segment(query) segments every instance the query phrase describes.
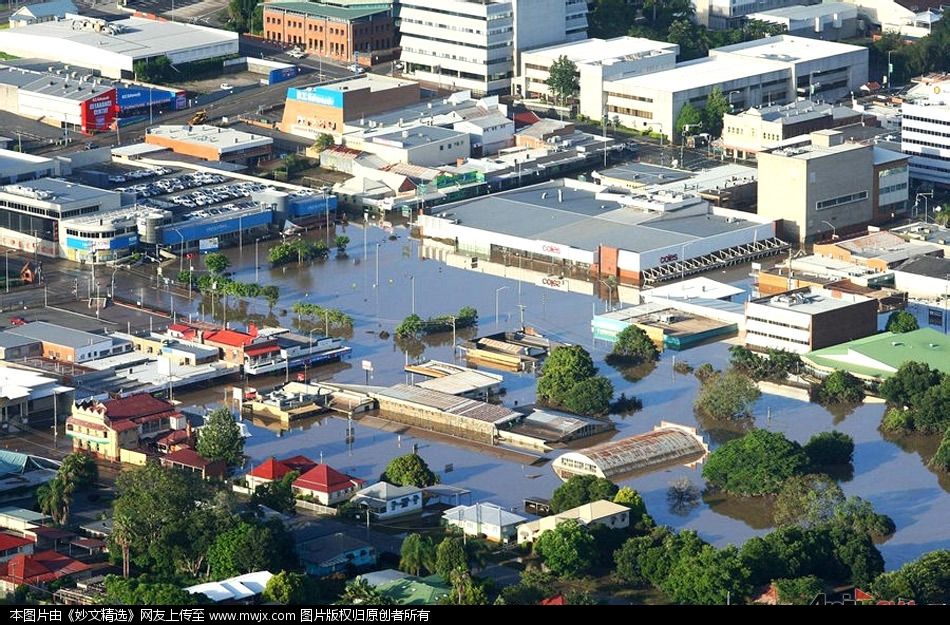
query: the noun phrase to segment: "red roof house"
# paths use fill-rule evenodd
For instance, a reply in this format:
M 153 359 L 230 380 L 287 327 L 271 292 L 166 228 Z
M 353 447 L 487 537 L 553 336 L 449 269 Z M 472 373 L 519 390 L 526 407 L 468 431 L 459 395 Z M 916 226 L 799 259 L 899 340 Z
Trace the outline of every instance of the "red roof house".
M 89 565 L 54 551 L 44 551 L 30 555 L 19 554 L 7 561 L 0 569 L 0 590 L 4 590 L 8 593 L 13 592 L 17 586 L 25 584 L 36 586 L 48 583 L 66 576 L 78 576 L 90 570 Z
M 139 393 L 130 396 L 106 401 L 91 400 L 74 404 L 71 415 L 67 420 L 67 435 L 72 439 L 74 451 L 82 451 L 115 461 L 121 460 L 121 450 L 138 450 L 145 440 L 185 427 L 185 418 L 173 404 L 146 393 Z
M 281 479 L 293 470 L 302 474 L 317 466 L 317 463 L 302 455 L 299 455 L 281 460 L 277 460 L 272 456 L 246 474 L 246 480 L 249 488 L 254 489 L 260 485 Z
M 161 465 L 168 468 L 175 468 L 196 473 L 204 479 L 218 478 L 222 479 L 227 476 L 228 471 L 226 463 L 221 460 L 213 461 L 205 458 L 190 448 L 183 448 L 161 457 Z
M 551 597 L 546 598 L 542 599 L 539 605 L 567 605 L 566 599 L 562 594 L 558 594 Z
M 33 551 L 33 543 L 31 540 L 3 532 L 0 535 L 0 562 L 4 562 L 19 554 L 31 555 Z
M 366 481 L 340 472 L 325 464 L 318 464 L 301 475 L 293 482 L 293 489 L 300 494 L 311 496 L 323 505 L 332 505 L 349 499 Z

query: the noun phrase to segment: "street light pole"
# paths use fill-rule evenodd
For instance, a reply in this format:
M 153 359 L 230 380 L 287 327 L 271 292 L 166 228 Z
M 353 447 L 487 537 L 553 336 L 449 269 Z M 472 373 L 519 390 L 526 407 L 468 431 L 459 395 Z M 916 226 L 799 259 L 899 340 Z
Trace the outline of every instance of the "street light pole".
M 503 286 L 496 289 L 495 314 L 495 322 L 496 328 L 499 324 L 499 298 L 500 292 L 509 288 L 508 286 Z
M 258 253 L 259 249 L 259 245 L 260 238 L 256 238 L 255 241 L 255 283 L 260 284 L 259 275 L 259 255 Z
M 832 229 L 832 240 L 837 240 L 838 237 L 836 233 L 836 228 L 833 224 L 828 221 L 822 220 L 821 223 L 829 225 Z
M 683 134 L 681 138 L 681 156 L 679 166 L 680 170 L 684 168 L 684 152 L 686 139 L 688 131 L 693 128 L 702 126 L 701 122 L 693 124 L 684 124 L 683 130 Z
M 924 199 L 925 210 L 924 211 L 924 223 L 927 223 L 929 208 L 928 199 L 933 197 L 933 191 L 925 192 L 917 193 L 915 197 L 915 209 L 918 204 L 921 197 L 925 198 Z

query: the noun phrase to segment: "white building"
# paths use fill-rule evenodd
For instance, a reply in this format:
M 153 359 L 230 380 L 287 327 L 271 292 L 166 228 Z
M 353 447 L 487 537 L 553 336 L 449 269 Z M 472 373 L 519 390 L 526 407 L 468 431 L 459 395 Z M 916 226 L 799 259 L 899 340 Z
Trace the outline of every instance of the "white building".
M 16 28 L 32 24 L 55 20 L 55 19 L 62 18 L 67 14 L 77 14 L 78 10 L 75 4 L 70 0 L 50 0 L 52 1 L 23 6 L 11 14 L 9 20 L 10 28 Z
M 8 54 L 24 58 L 36 58 L 70 64 L 89 69 L 111 78 L 134 78 L 133 65 L 136 61 L 146 61 L 165 56 L 173 64 L 203 60 L 238 53 L 238 33 L 189 24 L 132 17 L 108 22 L 104 20 L 69 14 L 66 19 L 33 24 L 19 28 L 0 31 L 0 49 Z
M 409 486 L 397 486 L 381 481 L 357 491 L 351 500 L 353 504 L 364 507 L 370 511 L 379 519 L 387 519 L 414 513 L 423 509 L 423 494 L 420 488 Z
M 0 184 L 8 184 L 56 175 L 60 173 L 61 161 L 11 150 L 0 149 Z
M 816 0 L 692 0 L 696 13 L 696 21 L 712 30 L 722 30 L 740 27 L 744 17 L 752 13 L 775 9 L 789 6 L 814 4 Z
M 515 130 L 514 121 L 499 113 L 494 113 L 479 117 L 475 117 L 453 124 L 453 130 L 468 133 L 472 151 L 477 156 L 497 153 L 501 149 L 513 146 Z
M 902 119 L 901 150 L 910 157 L 910 177 L 945 186 L 950 185 L 950 75 L 939 75 L 921 79 L 919 83 L 909 91 L 901 107 Z
M 137 221 L 145 212 L 140 206 L 133 206 L 120 209 L 69 218 L 59 221 L 59 244 L 61 257 L 78 262 L 89 262 L 102 263 L 116 260 L 131 254 L 139 242 Z M 170 222 L 171 212 L 152 209 L 152 213 L 161 214 Z
M 939 3 L 929 2 L 921 2 L 917 0 L 839 0 L 856 6 L 859 18 L 872 25 L 880 27 L 881 31 L 898 33 L 910 39 L 919 38 L 930 34 L 932 26 L 940 17 Z
M 594 38 L 536 49 L 523 52 L 514 83 L 514 94 L 531 99 L 539 99 L 551 95 L 546 83 L 550 76 L 550 66 L 564 55 L 577 66 L 581 92 L 602 90 L 604 81 L 670 69 L 674 68 L 679 50 L 679 45 L 635 37 L 617 37 L 607 40 Z M 583 113 L 599 119 L 600 111 L 593 114 Z
M 749 14 L 747 19 L 765 22 L 783 26 L 786 32 L 792 35 L 810 38 L 835 41 L 855 37 L 858 29 L 858 11 L 856 6 L 842 2 L 827 3 L 805 6 L 796 5 Z
M 931 256 L 921 256 L 909 260 L 893 270 L 895 288 L 906 292 L 910 298 L 937 300 L 947 298 L 950 293 L 950 259 Z
M 117 113 L 116 90 L 111 84 L 105 84 L 89 75 L 61 75 L 18 68 L 0 66 L 0 109 L 57 127 L 68 128 L 87 132 L 108 130 Z
M 506 510 L 494 504 L 481 502 L 473 505 L 460 505 L 445 511 L 442 517 L 446 524 L 461 529 L 466 535 L 475 537 L 483 536 L 489 540 L 497 542 L 509 542 L 517 538 L 517 526 L 527 521 L 527 518 Z
M 456 163 L 458 159 L 467 158 L 471 153 L 470 133 L 437 126 L 420 125 L 407 128 L 387 128 L 380 132 L 344 136 L 345 147 L 360 150 L 374 154 L 390 163 L 402 163 L 426 166 L 436 166 Z
M 587 4 L 585 0 L 446 0 L 436 3 L 426 0 L 398 0 L 395 5 L 401 36 L 401 57 L 406 75 L 442 86 L 468 90 L 481 94 L 506 94 L 510 92 L 511 81 L 521 51 L 551 44 L 585 39 L 587 26 Z
M 529 542 L 533 542 L 545 532 L 554 529 L 561 523 L 568 520 L 575 520 L 579 525 L 587 526 L 597 524 L 612 529 L 619 529 L 628 528 L 630 521 L 630 508 L 607 500 L 598 500 L 560 513 L 524 523 L 518 527 L 517 540 L 519 545 Z

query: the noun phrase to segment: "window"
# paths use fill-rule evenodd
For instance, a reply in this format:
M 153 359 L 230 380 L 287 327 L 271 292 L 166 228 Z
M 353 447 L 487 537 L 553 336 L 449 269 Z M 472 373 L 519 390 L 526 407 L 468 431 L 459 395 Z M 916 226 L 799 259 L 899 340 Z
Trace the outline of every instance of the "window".
M 943 326 L 943 321 L 944 311 L 939 309 L 930 308 L 928 311 L 928 324 L 932 326 Z
M 868 191 L 862 191 L 816 202 L 816 210 L 820 211 L 851 203 L 857 202 L 868 198 Z

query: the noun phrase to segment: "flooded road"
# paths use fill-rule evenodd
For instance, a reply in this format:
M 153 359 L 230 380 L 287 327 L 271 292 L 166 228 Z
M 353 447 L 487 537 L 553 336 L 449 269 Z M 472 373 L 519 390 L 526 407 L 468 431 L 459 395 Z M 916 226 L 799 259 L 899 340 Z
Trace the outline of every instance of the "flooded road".
M 603 312 L 607 301 L 593 296 L 590 284 L 576 285 L 587 294 L 548 289 L 522 272 L 522 280 L 496 276 L 483 260 L 475 270 L 460 269 L 420 255 L 420 242 L 409 238 L 407 229 L 396 226 L 392 236 L 379 228 L 350 225 L 336 229 L 351 238 L 348 257 L 271 270 L 266 262 L 266 251 L 274 242 L 259 242 L 260 266 L 256 271 L 254 242 L 227 251 L 236 280 L 279 285 L 282 298 L 271 311 L 264 300 L 229 306 L 228 320 L 264 319 L 303 331 L 322 330 L 322 320 L 298 320 L 289 310 L 294 302 L 303 301 L 342 309 L 355 319 L 350 360 L 311 371 L 311 377 L 347 383 L 365 383 L 361 360 L 373 362 L 372 384 L 386 385 L 407 381 L 402 367 L 408 358 L 453 359 L 451 334 L 430 337 L 403 350 L 391 339 L 379 339 L 379 330 L 389 331 L 414 309 L 422 317 L 451 313 L 468 304 L 480 312 L 479 334 L 517 327 L 522 304 L 525 323 L 557 339 L 583 344 L 619 392 L 640 397 L 644 409 L 632 415 L 616 418 L 618 438 L 646 431 L 663 420 L 701 427 L 713 447 L 740 433 L 741 428 L 698 422 L 691 407 L 699 385 L 694 376 L 673 373 L 673 356 L 696 367 L 706 361 L 721 369 L 727 365 L 729 344 L 720 342 L 677 353 L 665 352 L 656 367 L 634 382 L 603 362 L 610 345 L 592 340 L 590 326 L 592 311 Z M 835 416 L 820 406 L 765 394 L 755 406 L 755 424 L 804 443 L 815 432 L 836 428 L 852 436 L 856 445 L 853 477 L 841 484 L 846 494 L 870 499 L 877 510 L 892 516 L 899 529 L 881 548 L 889 570 L 930 550 L 950 547 L 950 481 L 926 469 L 925 462 L 935 447 L 936 441 L 885 440 L 877 428 L 884 409 L 882 404 L 863 405 L 846 416 Z M 329 417 L 282 433 L 251 423 L 247 452 L 255 461 L 301 453 L 367 480 L 377 479 L 390 457 L 412 451 L 414 445 L 445 483 L 470 489 L 474 500 L 487 499 L 508 507 L 520 507 L 524 496 L 548 496 L 560 482 L 546 463 L 522 464 L 458 444 L 418 437 L 393 424 L 384 431 L 355 421 L 353 444 L 346 444 L 346 421 Z M 762 503 L 709 498 L 688 512 L 670 510 L 665 496 L 671 480 L 685 476 L 702 488 L 701 469 L 680 467 L 631 479 L 624 483 L 639 490 L 656 521 L 678 528 L 692 528 L 718 547 L 769 531 L 768 509 Z M 534 399 L 534 375 L 505 373 L 505 405 L 532 403 Z M 178 396 L 186 404 L 213 406 L 224 398 L 219 389 Z M 748 287 L 748 266 L 728 273 L 710 273 L 708 277 Z M 282 381 L 282 375 L 250 380 L 251 385 L 266 388 Z M 202 304 L 177 300 L 176 311 L 200 312 Z M 210 319 L 210 302 L 204 302 L 206 319 Z M 219 304 L 214 315 L 221 321 L 223 315 Z

